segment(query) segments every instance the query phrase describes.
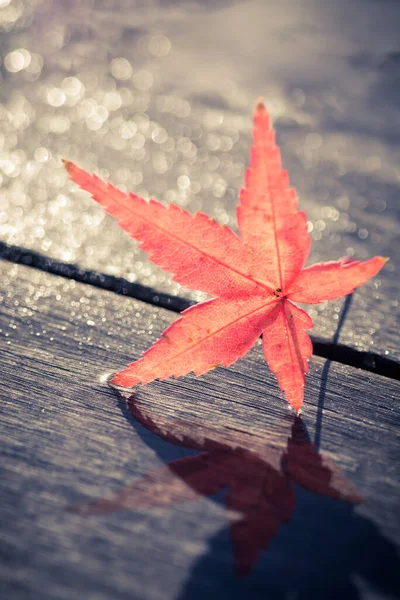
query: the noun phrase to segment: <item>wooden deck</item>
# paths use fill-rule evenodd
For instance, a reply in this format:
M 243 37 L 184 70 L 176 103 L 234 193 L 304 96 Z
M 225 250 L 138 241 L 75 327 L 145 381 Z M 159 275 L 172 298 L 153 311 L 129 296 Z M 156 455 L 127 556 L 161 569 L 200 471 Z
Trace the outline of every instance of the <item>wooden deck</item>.
M 259 597 L 263 595 L 286 599 L 291 592 L 302 598 L 349 597 L 395 597 L 400 589 L 398 543 L 400 538 L 398 462 L 399 382 L 393 379 L 314 356 L 311 362 L 303 419 L 297 420 L 289 413 L 258 347 L 230 369 L 219 369 L 201 378 L 190 377 L 148 385 L 131 399 L 116 396 L 106 385 L 107 375 L 145 349 L 175 315 L 170 311 L 32 268 L 2 261 L 2 406 L 1 538 L 4 555 L 1 571 L 4 598 L 142 598 Z
M 94 3 L 95 10 L 80 1 L 30 3 L 20 0 L 21 16 L 7 5 L 1 18 L 0 127 L 0 440 L 0 598 L 6 600 L 172 600 L 222 599 L 321 600 L 382 600 L 400 597 L 400 506 L 399 205 L 399 110 L 395 88 L 400 5 L 388 2 L 334 3 L 288 0 L 267 4 L 264 0 L 185 3 L 154 2 L 128 9 L 123 0 Z M 234 228 L 236 200 L 248 159 L 251 109 L 258 94 L 263 94 L 276 122 L 283 158 L 308 216 L 313 243 L 311 261 L 336 259 L 345 254 L 362 259 L 378 254 L 392 257 L 379 275 L 348 298 L 311 308 L 314 349 L 301 417 L 290 412 L 258 346 L 231 368 L 144 386 L 131 395 L 107 385 L 108 376 L 140 356 L 184 307 L 203 298 L 199 293 L 181 288 L 149 263 L 137 246 L 86 196 L 67 180 L 59 156 L 65 156 L 135 192 L 177 202 L 191 211 L 202 210 Z M 20 71 L 14 69 L 25 56 L 17 48 L 27 48 L 31 57 Z

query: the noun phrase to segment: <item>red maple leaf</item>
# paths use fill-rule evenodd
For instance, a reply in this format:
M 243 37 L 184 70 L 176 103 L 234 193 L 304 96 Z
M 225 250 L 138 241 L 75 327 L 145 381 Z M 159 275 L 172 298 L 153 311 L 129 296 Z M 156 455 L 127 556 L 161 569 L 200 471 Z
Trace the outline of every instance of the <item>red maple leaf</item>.
M 107 497 L 67 507 L 69 511 L 83 515 L 103 515 L 126 509 L 135 510 L 151 507 L 170 506 L 180 502 L 196 501 L 203 496 L 210 496 L 227 488 L 226 505 L 236 572 L 248 574 L 253 565 L 278 533 L 281 523 L 290 521 L 294 511 L 296 497 L 294 483 L 316 494 L 357 504 L 363 500 L 360 494 L 330 458 L 317 451 L 309 439 L 300 417 L 289 415 L 278 424 L 274 429 L 253 435 L 240 430 L 215 428 L 209 423 L 200 423 L 197 429 L 192 423 L 149 414 L 147 407 L 142 407 L 131 397 L 127 399 L 128 410 L 143 426 L 157 436 L 175 445 L 200 451 L 200 453 L 175 460 L 149 473 Z
M 351 293 L 381 269 L 387 259 L 378 256 L 364 262 L 346 259 L 304 267 L 310 248 L 305 212 L 297 210 L 297 197 L 294 189 L 289 187 L 288 173 L 282 169 L 280 153 L 265 105 L 260 101 L 254 113 L 254 142 L 237 213 L 240 236 L 201 213 L 190 214 L 173 203 L 167 207 L 152 199 L 148 202 L 134 194 L 126 194 L 68 161 L 63 161 L 70 178 L 90 193 L 105 210 L 119 221 L 119 226 L 137 240 L 153 262 L 172 273 L 175 281 L 216 297 L 188 309 L 163 333 L 161 338 L 138 360 L 116 375 L 111 383 L 126 387 L 148 383 L 155 379 L 184 376 L 193 370 L 199 376 L 220 365 L 227 367 L 247 353 L 261 334 L 265 357 L 289 403 L 298 411 L 303 402 L 305 379 L 312 346 L 307 330 L 314 326 L 311 318 L 292 302 L 316 304 Z

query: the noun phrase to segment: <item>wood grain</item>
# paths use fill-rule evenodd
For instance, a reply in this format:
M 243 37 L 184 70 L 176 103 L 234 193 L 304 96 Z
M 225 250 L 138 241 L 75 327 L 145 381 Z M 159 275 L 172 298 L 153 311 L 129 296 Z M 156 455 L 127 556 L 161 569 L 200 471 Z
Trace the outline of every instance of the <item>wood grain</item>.
M 399 587 L 398 457 L 399 383 L 314 357 L 311 362 L 302 421 L 312 441 L 316 438 L 323 457 L 335 463 L 350 484 L 366 501 L 355 509 L 351 503 L 312 493 L 294 481 L 295 508 L 246 578 L 235 576 L 224 489 L 206 496 L 174 482 L 187 490 L 169 502 L 150 500 L 163 494 L 163 487 L 141 487 L 141 502 L 105 515 L 75 514 L 64 509 L 99 498 L 109 497 L 170 463 L 216 444 L 225 444 L 234 454 L 240 447 L 274 469 L 291 431 L 280 425 L 288 420 L 288 411 L 275 381 L 265 365 L 260 346 L 229 369 L 218 369 L 203 377 L 155 383 L 136 391 L 135 406 L 156 425 L 144 427 L 130 413 L 105 383 L 106 376 L 138 356 L 175 316 L 168 311 L 21 266 L 1 261 L 2 302 L 0 306 L 1 350 L 1 524 L 0 534 L 3 557 L 0 572 L 3 597 L 13 599 L 167 599 L 218 598 L 287 598 L 290 593 L 300 598 L 384 598 L 398 595 Z M 168 443 L 169 422 L 172 433 L 185 424 L 186 437 Z

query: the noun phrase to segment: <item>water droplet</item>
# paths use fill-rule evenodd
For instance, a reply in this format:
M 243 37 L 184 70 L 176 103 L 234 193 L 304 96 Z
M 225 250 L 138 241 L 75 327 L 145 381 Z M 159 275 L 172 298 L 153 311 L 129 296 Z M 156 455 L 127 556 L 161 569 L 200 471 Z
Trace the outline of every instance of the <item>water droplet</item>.
M 127 59 L 119 57 L 111 61 L 110 68 L 111 74 L 117 79 L 121 80 L 125 80 L 129 79 L 132 74 L 132 68 L 130 63 Z
M 31 54 L 25 49 L 19 49 L 8 53 L 4 60 L 4 64 L 7 70 L 12 73 L 16 73 L 28 67 L 31 61 Z

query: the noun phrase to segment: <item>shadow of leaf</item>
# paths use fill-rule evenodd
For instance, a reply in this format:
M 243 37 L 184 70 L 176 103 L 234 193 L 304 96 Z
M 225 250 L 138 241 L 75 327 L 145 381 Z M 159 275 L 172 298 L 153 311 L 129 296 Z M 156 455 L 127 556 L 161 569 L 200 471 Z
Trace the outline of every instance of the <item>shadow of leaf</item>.
M 155 417 L 132 396 L 127 398 L 128 409 L 135 419 L 154 435 L 172 444 L 199 451 L 198 454 L 171 461 L 166 465 L 147 474 L 109 497 L 69 507 L 69 511 L 84 515 L 106 514 L 124 509 L 137 510 L 144 507 L 168 506 L 182 501 L 194 501 L 204 496 L 210 496 L 227 488 L 226 507 L 234 558 L 235 572 L 242 574 L 249 573 L 262 552 L 277 534 L 281 523 L 289 521 L 295 508 L 295 483 L 316 494 L 343 500 L 355 504 L 362 502 L 362 498 L 352 484 L 329 458 L 316 451 L 309 439 L 300 416 L 288 415 L 270 430 L 256 435 L 245 431 L 231 430 L 211 423 L 198 423 L 195 428 L 192 423 L 160 416 Z

